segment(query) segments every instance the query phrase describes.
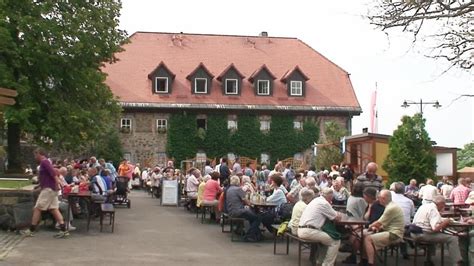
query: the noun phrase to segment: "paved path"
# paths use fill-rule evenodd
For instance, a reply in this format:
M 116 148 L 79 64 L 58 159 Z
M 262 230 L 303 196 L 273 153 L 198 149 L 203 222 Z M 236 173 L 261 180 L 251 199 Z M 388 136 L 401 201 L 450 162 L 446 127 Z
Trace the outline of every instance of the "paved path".
M 192 214 L 180 208 L 160 206 L 158 199 L 153 199 L 141 191 L 133 191 L 130 197 L 132 201 L 132 208 L 117 208 L 115 232 L 111 234 L 106 226 L 104 232 L 99 232 L 98 220 L 92 222 L 89 233 L 85 232 L 85 222 L 79 219 L 76 224 L 79 230 L 72 232 L 68 239 L 54 239 L 52 235 L 56 232 L 43 227 L 33 238 L 26 238 L 8 255 L 4 261 L 0 261 L 0 265 L 38 265 L 42 266 L 57 265 L 185 265 L 223 265 L 227 266 L 236 265 L 297 265 L 297 245 L 293 244 L 290 250 L 290 255 L 273 255 L 273 242 L 269 239 L 261 243 L 230 242 L 230 234 L 221 233 L 220 227 L 215 224 L 203 224 Z M 307 252 L 303 256 L 303 265 L 310 265 Z M 341 253 L 337 261 L 343 260 L 347 253 Z M 282 253 L 285 247 L 281 243 L 278 248 Z

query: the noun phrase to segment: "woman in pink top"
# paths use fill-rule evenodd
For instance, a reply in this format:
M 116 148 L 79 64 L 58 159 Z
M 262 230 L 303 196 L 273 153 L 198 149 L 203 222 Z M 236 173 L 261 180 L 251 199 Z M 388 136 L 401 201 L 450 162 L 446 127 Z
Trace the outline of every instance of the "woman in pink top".
M 206 182 L 203 195 L 203 205 L 210 205 L 214 206 L 214 211 L 216 219 L 217 220 L 219 220 L 220 215 L 218 209 L 218 197 L 222 191 L 222 189 L 219 184 L 218 180 L 220 176 L 221 175 L 217 172 L 211 172 L 210 177 L 211 175 L 211 179 Z

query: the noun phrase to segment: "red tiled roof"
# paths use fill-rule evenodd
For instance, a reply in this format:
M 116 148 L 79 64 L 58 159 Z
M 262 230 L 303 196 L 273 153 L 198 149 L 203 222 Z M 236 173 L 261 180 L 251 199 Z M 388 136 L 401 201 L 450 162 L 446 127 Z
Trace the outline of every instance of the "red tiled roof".
M 233 63 L 232 63 L 221 72 L 216 79 L 219 81 L 221 81 L 222 77 L 230 70 L 232 69 L 235 70 L 235 71 L 242 79 L 245 78 L 245 75 L 244 75 L 237 69 Z
M 113 64 L 107 64 L 102 69 L 107 75 L 106 83 L 124 106 L 159 107 L 172 107 L 175 103 L 183 107 L 190 106 L 201 108 L 208 106 L 233 106 L 237 109 L 244 106 L 252 106 L 264 109 L 271 109 L 276 106 L 285 109 L 324 110 L 349 111 L 354 114 L 360 113 L 360 107 L 347 72 L 298 39 L 293 38 L 236 36 L 191 34 L 135 32 L 130 38 L 130 43 L 123 45 L 124 51 L 115 55 L 120 60 Z M 208 95 L 196 95 L 191 93 L 191 84 L 187 77 L 202 63 L 210 73 L 223 73 L 229 68 L 233 66 L 243 77 L 250 77 L 265 65 L 275 77 L 272 96 L 256 96 L 251 82 L 246 78 L 242 80 L 241 96 L 228 96 L 222 94 L 221 83 L 216 77 Z M 152 82 L 148 77 L 161 62 L 175 77 L 170 95 L 152 94 Z M 307 77 L 305 97 L 288 97 L 286 84 L 278 79 L 297 69 Z
M 303 77 L 307 82 L 310 78 L 300 69 L 298 65 L 296 65 L 292 70 L 287 72 L 281 79 L 281 81 L 286 83 L 287 79 L 296 71 L 298 71 Z
M 200 63 L 191 73 L 186 76 L 186 79 L 190 80 L 193 75 L 201 68 L 212 78 L 215 76 L 206 68 L 206 67 L 201 61 Z

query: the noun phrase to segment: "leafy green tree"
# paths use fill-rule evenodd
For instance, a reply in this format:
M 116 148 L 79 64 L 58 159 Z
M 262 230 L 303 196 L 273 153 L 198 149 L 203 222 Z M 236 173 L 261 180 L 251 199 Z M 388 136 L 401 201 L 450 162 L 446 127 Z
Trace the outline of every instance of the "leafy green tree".
M 103 158 L 107 161 L 113 161 L 114 165 L 118 165 L 123 157 L 123 151 L 118 131 L 116 128 L 112 128 L 105 132 L 104 136 L 97 141 L 95 145 L 91 151 L 91 155 L 95 155 L 98 158 Z
M 473 142 L 466 144 L 463 149 L 459 151 L 457 156 L 458 162 L 457 167 L 458 165 L 458 169 L 461 169 L 465 167 L 474 167 L 474 140 Z
M 118 18 L 122 2 L 114 0 L 89 1 L 79 0 L 59 1 L 0 0 L 0 86 L 17 90 L 19 94 L 15 105 L 7 108 L 5 114 L 8 130 L 8 152 L 10 169 L 19 169 L 19 146 L 21 133 L 28 132 L 39 145 L 50 145 L 68 150 L 79 150 L 104 136 L 115 123 L 121 110 L 115 98 L 105 83 L 105 74 L 100 70 L 104 62 L 115 62 L 114 54 L 121 50 L 120 46 L 126 39 L 126 33 L 118 29 Z
M 347 131 L 343 128 L 337 123 L 333 121 L 330 121 L 325 124 L 324 136 L 324 140 L 322 144 L 318 149 L 316 164 L 317 168 L 324 167 L 329 170 L 331 165 L 335 164 L 339 165 L 343 159 L 343 155 L 340 149 L 340 139 L 347 134 Z
M 389 141 L 389 153 L 382 167 L 389 174 L 389 183 L 397 181 L 401 181 L 407 184 L 411 178 L 416 179 L 419 183 L 424 182 L 426 178 L 430 178 L 434 177 L 436 168 L 436 157 L 432 149 L 432 144 L 428 134 L 425 128 L 425 121 L 419 113 L 412 117 L 408 116 L 401 117 L 402 124 L 394 131 L 392 136 Z

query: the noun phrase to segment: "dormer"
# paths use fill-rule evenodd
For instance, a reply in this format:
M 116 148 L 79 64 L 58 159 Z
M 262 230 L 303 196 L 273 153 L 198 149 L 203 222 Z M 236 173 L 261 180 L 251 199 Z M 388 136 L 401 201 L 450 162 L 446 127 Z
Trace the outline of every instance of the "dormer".
M 295 66 L 292 70 L 287 72 L 282 78 L 281 81 L 286 84 L 288 96 L 293 97 L 304 97 L 305 95 L 306 85 L 306 81 L 309 80 L 309 79 L 299 67 L 300 66 Z
M 194 71 L 191 72 L 186 78 L 190 81 L 191 87 L 191 93 L 199 95 L 200 94 L 208 94 L 210 93 L 210 89 L 212 86 L 212 80 L 214 76 L 205 66 L 202 62 L 201 62 Z
M 242 82 L 245 77 L 242 73 L 238 71 L 234 64 L 230 64 L 217 78 L 222 84 L 222 90 L 224 95 L 240 95 L 241 93 L 242 86 Z
M 148 75 L 148 77 L 152 82 L 152 93 L 155 94 L 171 94 L 172 88 L 172 84 L 174 80 L 175 76 L 175 74 L 169 70 L 169 68 L 161 61 L 157 67 Z
M 260 96 L 271 96 L 273 93 L 273 89 L 274 85 L 273 82 L 276 78 L 272 73 L 267 67 L 265 64 L 264 64 L 251 75 L 248 80 L 252 83 L 254 87 L 254 91 L 255 95 Z

